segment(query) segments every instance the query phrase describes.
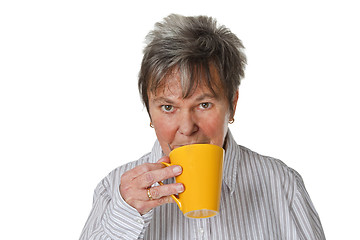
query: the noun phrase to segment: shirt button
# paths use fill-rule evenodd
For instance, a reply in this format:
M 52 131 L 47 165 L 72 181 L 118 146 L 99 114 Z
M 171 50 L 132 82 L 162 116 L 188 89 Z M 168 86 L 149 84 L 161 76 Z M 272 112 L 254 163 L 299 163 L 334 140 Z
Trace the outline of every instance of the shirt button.
M 144 221 L 142 219 L 138 218 L 135 220 L 140 224 L 144 224 Z
M 203 228 L 199 228 L 200 235 L 201 234 L 205 233 L 204 232 L 204 229 Z

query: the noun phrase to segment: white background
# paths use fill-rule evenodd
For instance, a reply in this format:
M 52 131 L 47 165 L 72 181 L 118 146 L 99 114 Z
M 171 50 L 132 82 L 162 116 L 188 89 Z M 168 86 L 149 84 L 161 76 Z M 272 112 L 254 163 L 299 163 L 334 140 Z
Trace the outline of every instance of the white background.
M 154 23 L 171 13 L 190 15 L 204 14 L 214 16 L 242 39 L 248 59 L 246 77 L 241 84 L 239 102 L 234 124 L 230 127 L 238 143 L 262 154 L 279 158 L 300 173 L 321 219 L 327 239 L 353 239 L 358 236 L 359 220 L 359 121 L 359 58 L 360 54 L 359 9 L 352 0 L 320 1 L 313 0 L 297 1 L 222 1 L 153 1 L 126 3 L 122 1 L 22 1 L 10 0 L 0 2 L 0 222 L 2 239 L 78 239 L 91 208 L 93 191 L 98 182 L 115 167 L 138 158 L 151 150 L 155 137 L 137 91 L 137 79 L 146 33 L 152 29 Z

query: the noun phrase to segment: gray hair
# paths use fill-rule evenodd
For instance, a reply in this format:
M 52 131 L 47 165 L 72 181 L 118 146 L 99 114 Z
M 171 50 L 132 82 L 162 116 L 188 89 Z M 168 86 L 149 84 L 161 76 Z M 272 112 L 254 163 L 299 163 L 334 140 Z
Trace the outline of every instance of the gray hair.
M 143 51 L 144 54 L 139 75 L 138 87 L 144 103 L 149 113 L 149 103 L 148 92 L 155 92 L 160 85 L 164 77 L 176 70 L 179 71 L 183 98 L 189 97 L 200 83 L 200 81 L 205 81 L 206 86 L 215 94 L 214 87 L 223 89 L 229 103 L 231 114 L 233 114 L 233 100 L 242 78 L 244 78 L 244 71 L 246 63 L 246 57 L 243 51 L 244 47 L 240 39 L 227 28 L 223 25 L 219 26 L 214 18 L 205 16 L 187 17 L 175 14 L 171 14 L 162 21 L 155 24 L 154 30 L 150 31 L 146 37 L 146 46 Z M 214 66 L 220 78 L 221 86 L 216 86 L 216 84 L 212 79 L 210 66 Z

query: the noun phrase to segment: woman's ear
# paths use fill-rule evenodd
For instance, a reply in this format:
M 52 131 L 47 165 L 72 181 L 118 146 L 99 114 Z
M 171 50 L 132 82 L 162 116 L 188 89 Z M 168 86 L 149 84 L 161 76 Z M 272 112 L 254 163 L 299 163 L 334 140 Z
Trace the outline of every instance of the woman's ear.
M 237 90 L 235 94 L 232 102 L 233 106 L 232 118 L 234 117 L 237 105 L 239 94 L 239 90 Z

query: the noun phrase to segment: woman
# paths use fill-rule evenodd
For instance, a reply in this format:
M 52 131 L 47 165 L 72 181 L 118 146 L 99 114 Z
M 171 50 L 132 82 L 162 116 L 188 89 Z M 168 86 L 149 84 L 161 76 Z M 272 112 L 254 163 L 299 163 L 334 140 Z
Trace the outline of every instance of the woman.
M 263 156 L 236 144 L 228 128 L 228 123 L 233 123 L 238 97 L 238 88 L 243 77 L 246 60 L 241 41 L 224 26 L 218 26 L 214 19 L 202 16 L 198 17 L 185 17 L 177 15 L 170 15 L 161 22 L 157 23 L 154 30 L 149 33 L 139 76 L 139 89 L 150 118 L 150 126 L 155 129 L 157 139 L 151 152 L 136 161 L 124 165 L 116 169 L 100 182 L 95 191 L 93 209 L 81 235 L 81 239 L 191 239 L 195 238 L 222 239 L 325 239 L 319 218 L 306 191 L 300 175 L 280 161 L 272 158 Z M 223 147 L 225 151 L 220 213 L 215 217 L 204 219 L 190 219 L 184 217 L 169 195 L 184 192 L 183 183 L 175 183 L 173 178 L 183 172 L 180 166 L 164 167 L 160 162 L 168 162 L 171 149 L 194 143 L 209 143 Z M 160 186 L 156 183 L 164 180 L 165 185 Z

